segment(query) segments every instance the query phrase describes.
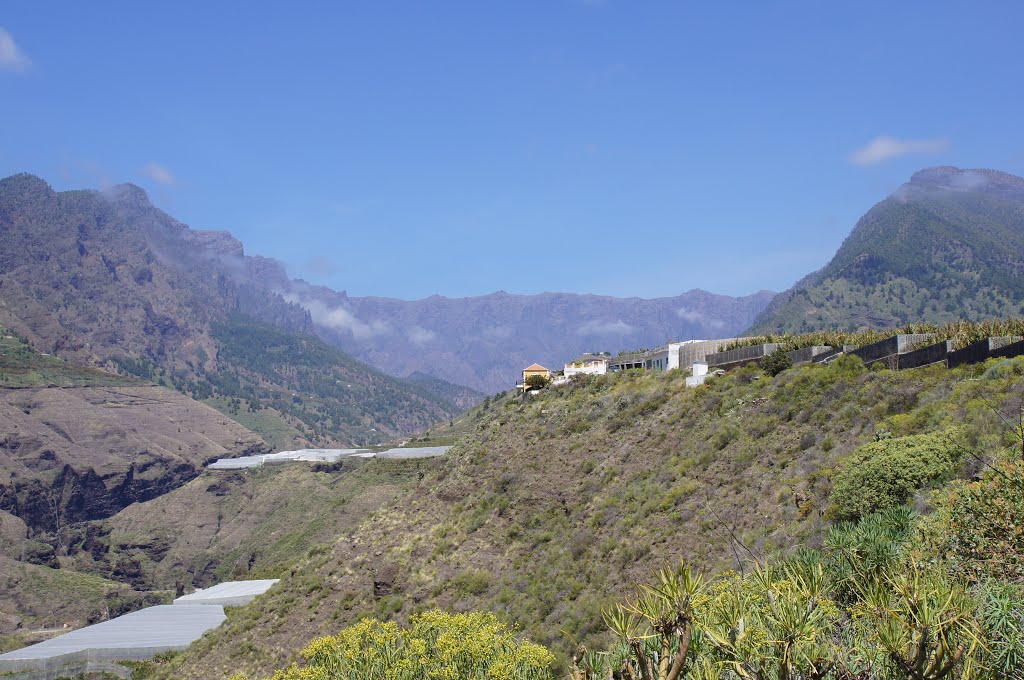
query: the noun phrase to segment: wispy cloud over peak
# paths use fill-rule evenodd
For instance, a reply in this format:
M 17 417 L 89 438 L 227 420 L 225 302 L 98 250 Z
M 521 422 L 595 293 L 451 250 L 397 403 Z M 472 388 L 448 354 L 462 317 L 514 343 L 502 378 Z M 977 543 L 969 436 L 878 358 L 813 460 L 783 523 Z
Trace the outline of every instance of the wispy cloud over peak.
M 350 333 L 356 341 L 367 341 L 379 335 L 390 333 L 390 327 L 385 321 L 375 320 L 365 322 L 356 317 L 353 313 L 344 307 L 329 305 L 317 299 L 308 299 L 294 293 L 284 293 L 283 297 L 286 301 L 300 305 L 308 311 L 314 322 L 322 326 L 338 331 Z
M 177 182 L 175 176 L 165 167 L 155 162 L 150 162 L 142 168 L 142 174 L 151 180 L 161 185 L 169 187 L 175 186 Z
M 584 323 L 576 329 L 576 333 L 582 335 L 615 336 L 623 336 L 631 334 L 635 332 L 637 328 L 619 319 L 614 321 L 593 319 Z
M 0 70 L 4 70 L 19 73 L 26 71 L 30 67 L 31 62 L 27 56 L 22 52 L 14 40 L 12 35 L 4 28 L 0 26 Z
M 854 164 L 864 166 L 878 164 L 897 157 L 914 154 L 939 154 L 947 151 L 950 146 L 949 140 L 944 138 L 932 139 L 900 139 L 884 136 L 879 136 L 870 141 L 867 145 L 853 152 L 849 157 L 849 161 Z
M 437 333 L 431 330 L 426 329 L 415 325 L 410 328 L 408 335 L 410 341 L 415 344 L 419 345 L 423 345 L 433 341 L 437 338 Z
M 704 321 L 704 315 L 697 311 L 688 309 L 686 307 L 677 309 L 675 313 L 681 319 L 694 323 L 698 323 Z

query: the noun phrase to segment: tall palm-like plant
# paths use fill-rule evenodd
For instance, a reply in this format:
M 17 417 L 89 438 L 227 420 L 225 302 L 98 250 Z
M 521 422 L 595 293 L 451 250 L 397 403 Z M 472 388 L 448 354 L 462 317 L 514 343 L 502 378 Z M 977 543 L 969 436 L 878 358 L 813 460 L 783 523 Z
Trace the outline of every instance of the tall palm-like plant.
M 658 571 L 655 584 L 640 586 L 635 599 L 604 611 L 605 623 L 627 646 L 632 654 L 619 669 L 624 676 L 633 680 L 677 680 L 685 675 L 692 660 L 691 647 L 693 641 L 696 612 L 706 601 L 706 583 L 701 575 L 695 573 L 689 565 L 682 564 L 676 569 L 665 568 Z

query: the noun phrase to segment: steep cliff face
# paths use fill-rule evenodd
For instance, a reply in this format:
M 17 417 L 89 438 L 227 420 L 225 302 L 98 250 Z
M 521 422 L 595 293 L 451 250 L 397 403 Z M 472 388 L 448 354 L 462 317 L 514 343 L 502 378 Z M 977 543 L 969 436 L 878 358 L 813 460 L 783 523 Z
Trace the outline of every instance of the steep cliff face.
M 152 385 L 0 389 L 0 421 L 6 424 L 0 436 L 0 509 L 23 520 L 31 533 L 58 533 L 73 523 L 109 517 L 130 504 L 160 496 L 195 477 L 205 463 L 219 457 L 268 451 L 268 447 L 260 438 L 218 412 L 170 390 Z
M 0 180 L 0 323 L 29 336 L 34 346 L 83 364 L 104 365 L 120 357 L 144 357 L 172 371 L 190 373 L 216 356 L 216 344 L 210 339 L 210 322 L 237 310 L 269 319 L 294 331 L 309 329 L 307 313 L 260 286 L 246 286 L 253 273 L 248 270 L 240 244 L 224 232 L 194 232 L 151 205 L 143 191 L 128 184 L 104 192 L 80 191 L 56 193 L 43 181 L 30 175 L 19 175 Z M 264 263 L 254 262 L 260 276 L 266 277 Z

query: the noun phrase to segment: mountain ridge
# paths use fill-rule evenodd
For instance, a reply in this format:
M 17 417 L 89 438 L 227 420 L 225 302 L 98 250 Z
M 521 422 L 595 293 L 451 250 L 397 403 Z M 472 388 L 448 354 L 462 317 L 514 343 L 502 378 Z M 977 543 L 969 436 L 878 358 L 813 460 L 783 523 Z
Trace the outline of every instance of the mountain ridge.
M 1001 171 L 962 169 L 944 166 L 917 171 L 906 183 L 866 212 L 859 220 L 830 261 L 775 298 L 752 325 L 750 332 L 804 332 L 831 328 L 850 330 L 862 327 L 891 328 L 910 323 L 944 323 L 959 319 L 973 321 L 1024 314 L 1024 179 Z
M 310 315 L 272 290 L 285 274 L 279 264 L 266 258 L 245 256 L 242 244 L 225 232 L 195 231 L 152 205 L 142 188 L 121 184 L 105 191 L 79 190 L 55 193 L 45 181 L 26 173 L 0 180 L 0 323 L 29 339 L 34 347 L 78 364 L 136 375 L 201 400 L 219 396 L 233 399 L 232 418 L 240 408 L 269 412 L 294 433 L 292 445 L 365 444 L 411 434 L 457 413 L 457 408 L 423 389 L 387 376 L 314 337 Z M 234 353 L 222 352 L 231 336 L 224 324 L 239 331 L 255 345 L 272 336 L 280 347 L 302 348 L 301 355 L 310 362 L 298 383 L 295 374 L 263 360 L 259 371 L 253 371 L 251 348 L 233 344 Z M 330 395 L 296 391 L 329 387 Z M 331 371 L 337 373 L 329 384 L 322 379 Z
M 398 374 L 428 372 L 450 382 L 493 393 L 514 385 L 523 366 L 538 362 L 555 369 L 585 351 L 616 351 L 663 345 L 669 341 L 732 336 L 750 324 L 775 293 L 763 291 L 737 298 L 694 289 L 680 295 L 657 298 L 621 298 L 605 295 L 549 292 L 522 296 L 501 291 L 467 298 L 449 298 L 437 295 L 413 301 L 379 297 L 356 297 L 296 280 L 285 298 L 306 308 L 322 336 L 376 366 L 391 365 Z
M 139 225 L 146 238 L 135 247 L 150 250 L 161 263 L 198 275 L 202 299 L 219 308 L 218 315 L 234 310 L 297 332 L 316 333 L 325 341 L 393 376 L 403 378 L 421 372 L 447 382 L 492 394 L 515 383 L 522 366 L 539 361 L 555 368 L 584 351 L 615 351 L 660 345 L 675 340 L 731 336 L 750 324 L 774 293 L 766 290 L 737 298 L 712 293 L 696 288 L 676 296 L 649 298 L 551 292 L 522 296 L 501 291 L 465 299 L 435 295 L 412 301 L 373 296 L 358 297 L 289 277 L 283 265 L 270 258 L 245 254 L 244 243 L 224 230 L 192 229 L 152 206 L 144 190 L 128 183 L 100 192 L 85 190 L 54 193 L 42 179 L 22 173 L 1 181 L 0 189 L 19 186 L 22 197 L 8 200 L 24 211 L 26 202 L 36 201 L 55 211 L 61 201 L 76 200 L 76 209 L 101 198 L 110 220 Z M 156 338 L 183 330 L 193 344 L 182 355 L 161 359 L 175 368 L 191 373 L 197 363 L 210 370 L 213 343 L 202 327 L 179 329 L 171 321 L 182 316 L 181 305 L 175 310 L 139 311 L 155 317 L 139 322 L 157 327 Z M 60 329 L 37 333 L 44 320 L 18 326 L 20 318 L 0 308 L 0 321 L 53 349 Z M 138 335 L 109 344 L 111 351 L 128 340 L 130 352 L 165 354 L 165 346 Z M 136 263 L 129 275 L 151 284 L 149 263 Z M 125 264 L 109 259 L 101 262 L 107 275 Z M 68 241 L 66 249 L 85 246 L 80 239 Z M 89 351 L 79 351 L 79 360 L 89 360 Z

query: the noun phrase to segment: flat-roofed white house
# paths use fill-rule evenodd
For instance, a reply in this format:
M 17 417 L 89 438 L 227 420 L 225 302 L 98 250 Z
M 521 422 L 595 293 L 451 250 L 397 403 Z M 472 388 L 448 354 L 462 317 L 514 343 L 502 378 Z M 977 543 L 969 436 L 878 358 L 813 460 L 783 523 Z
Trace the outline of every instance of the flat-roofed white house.
M 564 376 L 568 378 L 574 375 L 581 374 L 602 375 L 608 372 L 611 359 L 608 355 L 592 354 L 588 353 L 583 355 L 564 365 Z

